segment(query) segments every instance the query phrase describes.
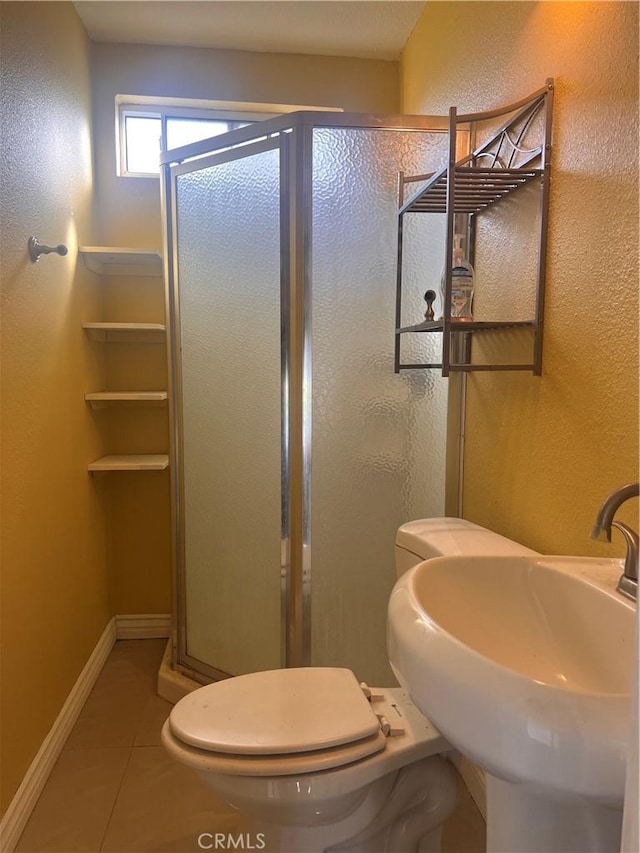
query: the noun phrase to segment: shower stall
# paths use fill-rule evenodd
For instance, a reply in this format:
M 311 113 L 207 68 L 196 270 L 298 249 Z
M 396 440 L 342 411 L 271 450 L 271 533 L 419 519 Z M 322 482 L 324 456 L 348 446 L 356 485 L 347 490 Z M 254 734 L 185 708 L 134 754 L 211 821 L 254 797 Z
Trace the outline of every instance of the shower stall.
M 397 253 L 398 173 L 429 174 L 447 159 L 447 124 L 443 118 L 299 112 L 255 124 L 163 154 L 162 172 L 170 380 L 172 516 L 175 581 L 174 667 L 202 680 L 285 666 L 345 666 L 370 683 L 393 684 L 385 649 L 387 599 L 395 580 L 394 539 L 397 527 L 408 520 L 445 513 L 448 385 L 435 371 L 416 370 L 394 374 L 395 292 Z M 408 296 L 403 303 L 403 323 L 419 322 L 424 315 L 424 290 L 438 285 L 444 258 L 445 216 L 438 214 L 406 224 L 414 231 L 402 258 Z M 441 335 L 421 335 L 409 356 L 422 363 L 436 360 Z

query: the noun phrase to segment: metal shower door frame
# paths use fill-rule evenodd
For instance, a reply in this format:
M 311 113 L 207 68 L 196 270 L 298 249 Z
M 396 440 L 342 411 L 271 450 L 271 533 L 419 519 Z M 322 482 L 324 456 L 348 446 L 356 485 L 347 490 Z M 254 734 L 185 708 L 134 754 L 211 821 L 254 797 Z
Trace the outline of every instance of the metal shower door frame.
M 343 128 L 447 133 L 446 117 L 309 112 L 304 111 L 280 116 L 161 154 L 161 194 L 164 242 L 165 305 L 167 334 L 172 546 L 172 666 L 197 681 L 206 682 L 230 675 L 188 655 L 186 640 L 186 573 L 184 531 L 184 505 L 182 397 L 178 252 L 177 247 L 176 182 L 180 175 L 273 149 L 280 149 L 281 360 L 281 666 L 305 666 L 311 663 L 311 539 L 310 522 L 312 394 L 311 316 L 313 131 L 317 128 Z M 455 466 L 451 470 L 451 488 L 457 492 Z M 448 431 L 459 426 L 448 419 Z M 453 447 L 457 446 L 457 436 L 452 435 Z
M 254 144 L 162 167 L 163 213 L 165 229 L 165 303 L 169 368 L 168 373 L 168 398 L 170 429 L 170 450 L 173 592 L 172 665 L 196 680 L 205 681 L 227 677 L 229 674 L 189 654 L 187 649 L 186 562 L 185 550 L 183 405 L 178 238 L 177 182 L 180 176 L 274 150 L 279 150 L 280 213 L 280 243 L 281 415 L 281 609 L 283 622 L 287 615 L 288 587 L 290 572 L 289 522 L 290 516 L 288 497 L 290 454 L 289 441 L 290 429 L 288 425 L 290 408 L 288 394 L 290 384 L 289 315 L 290 277 L 288 231 L 290 142 L 288 135 L 282 134 L 278 137 L 258 141 Z M 281 660 L 285 661 L 285 649 L 282 641 Z M 287 634 L 283 625 L 280 632 L 283 639 Z

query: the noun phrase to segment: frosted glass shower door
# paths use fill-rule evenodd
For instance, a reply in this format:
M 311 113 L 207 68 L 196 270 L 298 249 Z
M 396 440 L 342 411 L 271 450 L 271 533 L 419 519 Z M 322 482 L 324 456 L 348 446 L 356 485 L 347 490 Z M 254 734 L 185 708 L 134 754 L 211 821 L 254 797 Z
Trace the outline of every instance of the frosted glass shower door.
M 173 168 L 180 344 L 177 383 L 181 390 L 179 435 L 183 566 L 178 592 L 184 628 L 182 656 L 205 664 L 213 673 L 239 674 L 281 666 L 281 390 L 280 151 L 277 141 L 242 148 Z
M 446 157 L 446 136 L 436 131 L 417 132 L 346 128 L 314 129 L 313 148 L 311 329 L 312 354 L 311 571 L 311 664 L 350 667 L 360 679 L 381 686 L 396 683 L 386 660 L 386 605 L 395 580 L 394 547 L 396 528 L 408 520 L 444 514 L 447 383 L 433 371 L 417 370 L 394 375 L 393 355 L 397 245 L 398 169 L 414 175 L 435 171 Z M 444 256 L 444 217 L 436 215 L 419 219 L 405 253 L 406 325 L 423 320 L 425 290 L 438 287 Z M 411 345 L 415 361 L 438 361 L 441 335 L 419 335 Z

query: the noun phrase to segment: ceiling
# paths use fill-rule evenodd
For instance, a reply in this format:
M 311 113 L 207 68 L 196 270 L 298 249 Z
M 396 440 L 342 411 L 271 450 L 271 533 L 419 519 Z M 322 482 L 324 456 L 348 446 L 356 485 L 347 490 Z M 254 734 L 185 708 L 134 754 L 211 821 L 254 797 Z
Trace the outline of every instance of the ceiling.
M 177 2 L 149 0 L 143 2 L 126 0 L 77 0 L 74 5 L 91 38 L 96 41 L 179 45 L 273 52 L 319 54 L 397 60 L 425 5 L 425 0 L 359 0 L 353 3 L 337 0 L 206 0 Z

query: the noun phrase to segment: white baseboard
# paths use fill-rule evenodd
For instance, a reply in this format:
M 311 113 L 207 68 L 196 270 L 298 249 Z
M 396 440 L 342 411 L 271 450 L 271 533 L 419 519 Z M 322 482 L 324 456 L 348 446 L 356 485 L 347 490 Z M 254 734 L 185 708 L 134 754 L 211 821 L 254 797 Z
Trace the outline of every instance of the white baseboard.
M 0 824 L 0 849 L 6 853 L 13 851 L 72 728 L 76 721 L 88 696 L 110 653 L 116 640 L 116 621 L 113 617 L 109 622 L 69 694 L 59 714 L 27 771 Z
M 116 639 L 141 639 L 168 638 L 171 634 L 171 614 L 126 614 L 115 616 L 116 634 Z

